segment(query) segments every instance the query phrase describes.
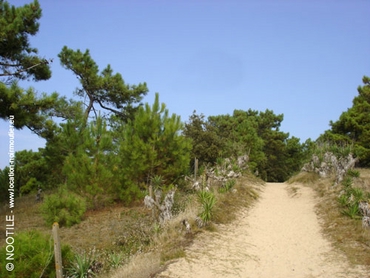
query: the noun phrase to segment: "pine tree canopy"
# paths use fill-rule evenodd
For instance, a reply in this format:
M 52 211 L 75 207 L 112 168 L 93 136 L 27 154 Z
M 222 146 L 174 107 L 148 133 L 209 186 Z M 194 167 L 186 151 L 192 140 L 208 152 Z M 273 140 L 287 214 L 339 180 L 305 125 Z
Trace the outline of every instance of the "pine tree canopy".
M 33 36 L 37 34 L 39 27 L 38 21 L 41 17 L 42 11 L 37 0 L 35 0 L 31 3 L 20 7 L 11 6 L 7 1 L 0 0 L 0 75 L 1 81 L 8 84 L 15 79 L 21 80 L 31 78 L 36 81 L 41 80 L 46 80 L 51 77 L 51 73 L 48 60 L 37 55 L 38 49 L 31 47 L 29 40 L 29 36 Z
M 113 113 L 125 121 L 133 117 L 133 113 L 138 108 L 133 106 L 140 102 L 144 96 L 148 91 L 146 83 L 141 83 L 137 85 L 129 85 L 125 83 L 122 77 L 119 73 L 113 74 L 113 70 L 109 64 L 100 74 L 98 66 L 92 58 L 88 49 L 84 53 L 79 50 L 75 51 L 64 46 L 62 50 L 58 56 L 60 59 L 62 66 L 72 71 L 81 83 L 82 88 L 76 90 L 76 94 L 81 97 L 86 95 L 88 98 L 88 103 L 85 112 L 85 116 L 86 122 L 91 111 L 95 111 L 94 104 L 99 104 L 100 107 Z
M 341 145 L 345 144 L 349 144 L 353 145 L 355 154 L 359 159 L 360 166 L 364 166 L 366 167 L 370 166 L 370 78 L 364 75 L 363 80 L 364 85 L 358 87 L 358 95 L 353 99 L 353 103 L 351 108 L 341 114 L 338 121 L 330 122 L 331 130 L 326 131 L 323 135 L 320 136 L 318 140 L 327 141 Z

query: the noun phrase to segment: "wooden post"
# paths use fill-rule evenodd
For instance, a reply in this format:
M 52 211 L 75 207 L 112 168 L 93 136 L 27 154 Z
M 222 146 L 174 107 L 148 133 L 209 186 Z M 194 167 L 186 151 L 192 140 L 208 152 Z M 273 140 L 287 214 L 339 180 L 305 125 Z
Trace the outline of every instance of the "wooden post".
M 152 199 L 156 201 L 154 196 L 153 191 L 152 181 L 150 181 L 149 190 L 149 195 Z M 155 219 L 156 217 L 156 206 L 153 206 L 152 211 L 152 218 Z
M 52 230 L 54 242 L 54 252 L 55 262 L 56 276 L 57 278 L 61 278 L 63 277 L 62 264 L 61 246 L 60 242 L 59 233 L 59 224 L 56 222 L 55 221 L 52 227 Z
M 195 158 L 194 169 L 194 182 L 196 182 L 198 167 L 198 160 L 199 159 Z

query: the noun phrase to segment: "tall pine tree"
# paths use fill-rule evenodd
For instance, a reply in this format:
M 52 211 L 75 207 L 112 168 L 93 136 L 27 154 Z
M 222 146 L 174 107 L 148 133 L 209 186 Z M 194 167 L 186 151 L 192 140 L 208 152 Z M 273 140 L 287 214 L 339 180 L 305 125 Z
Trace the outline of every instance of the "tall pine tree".
M 370 77 L 364 76 L 362 80 L 364 85 L 358 87 L 358 95 L 353 100 L 352 107 L 340 115 L 339 120 L 330 122 L 331 129 L 327 131 L 318 138 L 319 141 L 328 141 L 333 143 L 342 145 L 345 144 L 353 144 L 355 154 L 359 159 L 360 166 L 369 167 L 370 165 Z
M 190 140 L 181 135 L 180 132 L 183 127 L 180 117 L 174 114 L 170 115 L 164 103 L 159 104 L 159 94 L 155 94 L 155 101 L 151 107 L 147 102 L 144 107 L 140 107 L 136 114 L 134 119 L 129 121 L 124 127 L 120 140 L 120 148 L 119 152 L 121 175 L 121 185 L 119 189 L 121 193 L 121 198 L 127 201 L 139 194 L 140 189 L 145 189 L 154 176 L 161 176 L 164 181 L 168 184 L 175 183 L 180 176 L 186 173 L 189 165 L 191 145 Z

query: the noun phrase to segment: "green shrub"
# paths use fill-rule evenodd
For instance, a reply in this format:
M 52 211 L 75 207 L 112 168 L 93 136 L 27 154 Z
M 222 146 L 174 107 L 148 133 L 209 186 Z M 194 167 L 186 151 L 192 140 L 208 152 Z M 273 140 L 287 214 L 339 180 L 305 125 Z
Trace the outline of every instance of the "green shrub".
M 220 193 L 224 193 L 230 191 L 235 184 L 237 182 L 233 179 L 229 180 L 227 180 L 225 184 L 221 187 L 219 191 Z
M 118 253 L 114 252 L 109 254 L 108 260 L 110 264 L 110 265 L 113 269 L 117 269 L 120 265 L 122 265 L 124 261 L 124 257 L 125 257 L 123 253 Z
M 364 199 L 364 193 L 362 189 L 360 188 L 352 188 L 347 192 L 353 196 L 353 202 L 355 202 L 357 204 Z
M 342 182 L 342 185 L 347 189 L 351 188 L 351 187 L 353 183 L 353 181 L 351 177 L 345 177 Z
M 339 202 L 341 206 L 345 207 L 348 203 L 349 201 L 348 202 L 348 198 L 347 194 L 342 194 L 338 199 Z
M 343 188 L 344 186 L 344 191 L 342 195 L 341 194 L 338 200 L 340 204 L 344 209 L 341 210 L 341 213 L 351 218 L 352 219 L 360 219 L 361 215 L 358 207 L 359 203 L 360 202 L 366 198 L 364 191 L 360 188 L 353 188 L 352 185 L 353 182 L 351 177 L 347 176 L 342 182 Z
M 356 178 L 360 177 L 360 172 L 357 170 L 350 169 L 347 171 L 347 175 L 350 177 L 354 177 Z
M 71 264 L 71 266 L 67 269 L 68 277 L 78 278 L 93 277 L 98 273 L 94 273 L 93 268 L 94 270 L 94 265 L 96 262 L 96 255 L 93 249 L 92 251 L 88 252 L 89 253 L 84 252 L 81 254 L 76 254 L 74 260 Z M 100 269 L 96 269 L 97 271 Z
M 28 194 L 32 192 L 33 191 L 37 191 L 37 188 L 38 182 L 36 178 L 30 178 L 26 184 L 20 188 L 20 191 L 21 195 Z
M 58 222 L 60 226 L 65 226 L 69 227 L 82 221 L 82 217 L 86 210 L 86 202 L 84 198 L 68 190 L 63 187 L 60 187 L 57 193 L 50 195 L 45 198 L 44 202 L 41 207 L 41 211 L 47 224 L 51 226 L 54 222 Z
M 352 219 L 359 219 L 361 218 L 358 206 L 358 204 L 356 203 L 352 204 L 349 204 L 346 208 L 341 211 L 342 214 L 347 216 L 351 218 Z
M 215 196 L 212 192 L 208 191 L 201 191 L 198 193 L 198 197 L 203 209 L 199 216 L 206 225 L 211 219 L 213 214 L 213 211 L 212 211 L 216 201 Z
M 10 262 L 14 264 L 14 271 L 9 272 L 3 267 L 0 268 L 0 277 L 19 278 L 40 278 L 38 277 L 47 278 L 51 278 L 56 277 L 55 270 L 54 256 L 53 241 L 51 236 L 49 237 L 44 235 L 38 231 L 32 230 L 33 231 L 19 232 L 14 236 L 14 260 Z M 62 245 L 62 253 L 63 267 L 69 264 L 73 254 L 70 247 L 66 245 Z M 0 261 L 5 263 L 10 261 L 5 260 L 7 256 L 5 248 L 0 248 Z

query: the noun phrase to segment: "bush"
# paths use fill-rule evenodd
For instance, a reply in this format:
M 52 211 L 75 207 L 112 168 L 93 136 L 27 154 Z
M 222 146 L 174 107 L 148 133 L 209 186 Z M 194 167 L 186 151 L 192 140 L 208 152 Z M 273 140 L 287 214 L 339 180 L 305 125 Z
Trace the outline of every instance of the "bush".
M 232 189 L 236 182 L 234 179 L 230 179 L 232 180 L 227 180 L 225 184 L 219 189 L 219 192 L 222 193 L 228 192 Z
M 96 260 L 97 258 L 96 254 L 95 253 L 95 249 L 94 249 L 89 252 L 84 252 L 81 254 L 76 254 L 73 263 L 71 263 L 71 267 L 67 269 L 68 277 L 75 278 L 95 277 L 97 273 L 101 270 L 102 266 L 102 264 Z
M 69 227 L 82 221 L 82 217 L 86 210 L 86 203 L 85 199 L 78 195 L 64 188 L 65 187 L 60 187 L 57 193 L 50 195 L 46 197 L 44 202 L 41 207 L 41 211 L 47 224 L 51 226 L 54 222 L 58 222 L 60 226 L 65 226 Z
M 347 176 L 342 182 L 342 184 L 344 188 L 344 192 L 339 196 L 338 200 L 341 206 L 345 208 L 341 210 L 342 214 L 347 216 L 351 218 L 352 219 L 360 219 L 361 214 L 360 213 L 358 205 L 365 198 L 365 194 L 361 188 L 356 188 L 352 187 L 353 182 L 351 177 Z
M 350 177 L 352 177 L 356 178 L 360 177 L 360 172 L 357 170 L 350 169 L 347 171 L 347 175 Z
M 18 232 L 14 237 L 14 259 L 12 262 L 15 267 L 13 271 L 8 272 L 5 267 L 0 267 L 0 277 L 19 278 L 40 278 L 38 277 L 51 278 L 56 277 L 55 270 L 54 258 L 53 241 L 51 236 L 49 237 L 44 235 L 40 232 L 33 230 L 34 231 Z M 73 254 L 70 247 L 63 244 L 62 249 L 63 267 L 69 264 L 73 256 Z M 7 256 L 5 248 L 0 248 L 0 258 L 1 262 L 6 262 L 6 258 Z
M 216 202 L 215 196 L 212 192 L 208 191 L 199 191 L 198 196 L 198 197 L 203 209 L 199 216 L 204 223 L 206 224 L 211 220 L 213 213 L 213 208 Z
M 20 191 L 21 195 L 28 194 L 32 192 L 32 191 L 36 191 L 37 189 L 38 182 L 36 178 L 30 178 L 26 184 L 20 188 Z

